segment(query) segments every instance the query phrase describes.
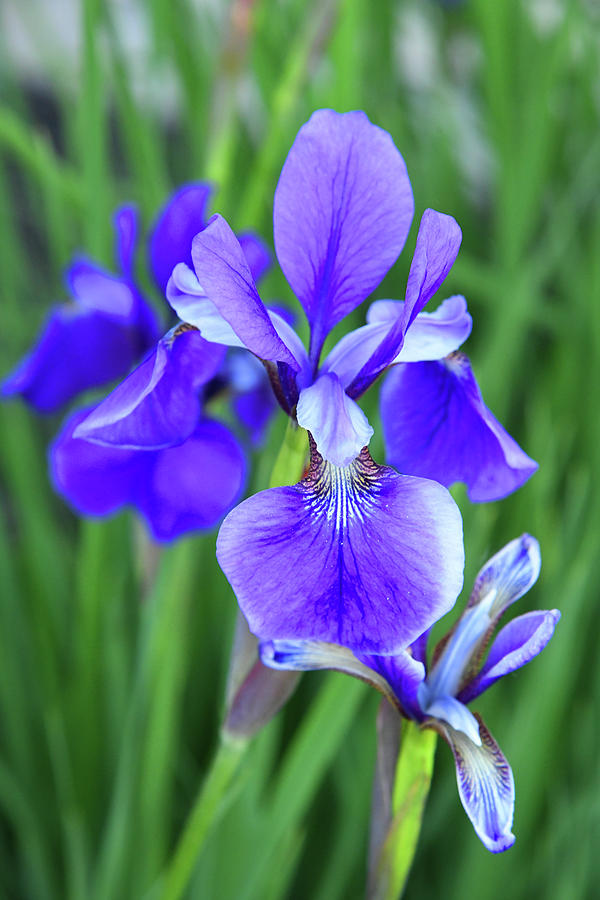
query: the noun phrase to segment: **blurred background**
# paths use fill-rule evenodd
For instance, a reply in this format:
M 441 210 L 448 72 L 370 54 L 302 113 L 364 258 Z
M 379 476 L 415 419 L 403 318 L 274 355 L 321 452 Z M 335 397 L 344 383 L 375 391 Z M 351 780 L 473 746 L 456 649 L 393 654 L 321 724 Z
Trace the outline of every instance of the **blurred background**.
M 418 217 L 428 205 L 456 216 L 464 232 L 462 250 L 443 291 L 466 294 L 475 323 L 467 348 L 487 404 L 541 469 L 518 493 L 498 503 L 472 507 L 460 488 L 454 492 L 464 514 L 468 591 L 479 566 L 508 540 L 528 530 L 542 543 L 543 575 L 518 610 L 559 607 L 564 614 L 551 645 L 530 667 L 502 681 L 477 705 L 514 768 L 517 796 L 514 849 L 492 857 L 477 840 L 458 800 L 451 752 L 439 745 L 434 781 L 407 898 L 594 898 L 600 878 L 599 674 L 599 624 L 600 312 L 600 6 L 593 0 L 467 0 L 460 2 L 369 0 L 5 0 L 0 7 L 0 377 L 9 372 L 31 344 L 52 303 L 66 299 L 61 272 L 75 251 L 83 251 L 113 268 L 111 212 L 124 201 L 136 202 L 146 229 L 173 187 L 208 178 L 218 187 L 213 206 L 237 229 L 254 228 L 272 245 L 272 200 L 278 174 L 298 128 L 316 108 L 359 109 L 392 134 L 408 165 Z M 45 452 L 61 418 L 39 418 L 17 401 L 0 404 L 0 896 L 32 900 L 152 898 L 172 852 L 217 740 L 236 603 L 214 559 L 214 532 L 157 549 L 128 512 L 104 521 L 79 521 L 50 489 Z M 197 898 L 351 900 L 364 896 L 377 695 L 347 678 L 347 703 L 331 707 L 327 686 L 345 676 L 310 673 L 287 706 L 255 739 L 226 812 L 203 848 L 186 896 Z M 278 417 L 265 447 L 255 455 L 251 491 L 265 487 L 285 422 Z M 376 296 L 402 297 L 416 231 L 413 225 L 407 248 Z M 275 269 L 261 290 L 262 297 L 292 304 L 288 286 Z M 151 294 L 143 252 L 138 257 L 139 279 Z M 374 438 L 372 455 L 382 461 L 382 440 Z M 377 420 L 376 397 L 367 412 Z

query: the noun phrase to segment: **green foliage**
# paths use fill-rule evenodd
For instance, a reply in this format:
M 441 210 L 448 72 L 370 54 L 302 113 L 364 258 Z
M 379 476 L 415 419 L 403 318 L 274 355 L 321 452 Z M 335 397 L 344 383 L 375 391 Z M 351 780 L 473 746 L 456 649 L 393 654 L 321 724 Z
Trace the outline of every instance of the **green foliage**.
M 600 659 L 595 648 L 600 531 L 598 385 L 600 381 L 600 218 L 598 203 L 598 19 L 593 5 L 565 1 L 560 21 L 540 26 L 533 2 L 475 0 L 461 4 L 285 0 L 198 6 L 189 0 L 131 2 L 148 24 L 142 61 L 131 58 L 112 3 L 81 0 L 80 56 L 61 66 L 40 48 L 46 104 L 56 120 L 50 131 L 31 101 L 30 88 L 3 46 L 0 118 L 0 372 L 7 372 L 24 353 L 51 303 L 61 296 L 60 270 L 78 248 L 111 262 L 111 211 L 118 202 L 137 201 L 146 225 L 172 186 L 207 176 L 220 181 L 216 205 L 238 228 L 251 226 L 271 239 L 271 201 L 279 170 L 298 127 L 317 106 L 359 107 L 394 136 L 407 161 L 419 215 L 427 205 L 455 214 L 464 230 L 463 247 L 447 289 L 466 294 L 476 325 L 468 346 L 486 401 L 541 468 L 522 490 L 498 504 L 471 507 L 457 491 L 464 514 L 468 584 L 482 562 L 508 540 L 527 530 L 540 538 L 543 575 L 521 609 L 558 606 L 564 615 L 550 648 L 526 670 L 497 685 L 480 706 L 513 766 L 517 785 L 516 846 L 498 858 L 483 850 L 458 802 L 450 751 L 440 745 L 428 809 L 407 896 L 497 900 L 510 888 L 511 899 L 591 897 L 600 875 L 595 843 L 600 819 L 597 701 Z M 0 823 L 0 895 L 21 900 L 158 900 L 217 741 L 235 601 L 214 559 L 214 533 L 163 550 L 151 546 L 129 514 L 104 522 L 79 522 L 53 494 L 46 477 L 45 447 L 58 426 L 8 402 L 0 407 Z M 230 772 L 233 788 L 190 873 L 189 897 L 345 900 L 362 897 L 366 876 L 370 789 L 375 753 L 376 697 L 342 675 L 307 674 L 285 710 L 256 738 Z M 266 487 L 284 425 L 279 421 L 257 463 L 253 489 Z M 419 70 L 419 40 L 399 41 L 402 26 L 416 17 L 432 42 L 429 61 Z M 410 255 L 407 250 L 378 295 L 401 297 Z M 169 85 L 167 109 L 149 92 L 140 100 L 145 82 Z M 265 295 L 289 298 L 282 275 L 270 274 Z

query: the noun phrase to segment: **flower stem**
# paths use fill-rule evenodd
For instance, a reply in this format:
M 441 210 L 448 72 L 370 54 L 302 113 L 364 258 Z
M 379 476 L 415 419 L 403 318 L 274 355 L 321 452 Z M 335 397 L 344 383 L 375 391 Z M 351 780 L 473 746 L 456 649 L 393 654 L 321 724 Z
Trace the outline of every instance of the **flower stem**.
M 235 792 L 235 785 L 250 738 L 233 738 L 223 730 L 213 761 L 196 798 L 156 896 L 163 900 L 179 900 L 186 889 L 193 872 L 197 859 L 209 833 L 225 812 Z M 275 462 L 270 482 L 271 487 L 296 483 L 302 476 L 308 449 L 307 433 L 290 420 L 287 427 L 282 445 Z
M 424 810 L 430 787 L 437 741 L 437 733 L 430 729 L 422 729 L 413 721 L 404 721 L 394 783 L 391 821 L 382 848 L 368 900 L 397 900 L 402 895 L 416 851 Z

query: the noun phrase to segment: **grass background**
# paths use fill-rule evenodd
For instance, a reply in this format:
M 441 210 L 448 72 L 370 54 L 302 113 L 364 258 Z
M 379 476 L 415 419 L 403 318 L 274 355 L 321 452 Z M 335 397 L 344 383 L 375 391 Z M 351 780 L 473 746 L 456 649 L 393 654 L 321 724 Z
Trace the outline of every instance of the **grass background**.
M 513 766 L 517 785 L 516 846 L 498 858 L 481 847 L 457 799 L 451 754 L 440 745 L 431 799 L 407 896 L 490 899 L 593 897 L 599 870 L 598 598 L 599 564 L 600 207 L 597 200 L 600 163 L 600 18 L 594 3 L 515 0 L 412 4 L 389 0 L 273 0 L 199 5 L 188 0 L 132 0 L 128 24 L 121 3 L 83 0 L 75 6 L 73 54 L 61 47 L 63 22 L 46 32 L 33 1 L 19 10 L 36 51 L 37 78 L 23 73 L 8 29 L 0 32 L 0 220 L 1 372 L 7 372 L 29 346 L 51 303 L 64 296 L 60 272 L 77 248 L 112 266 L 111 210 L 122 201 L 136 201 L 146 227 L 172 187 L 208 177 L 220 185 L 214 204 L 238 228 L 253 227 L 271 241 L 272 196 L 281 165 L 298 128 L 316 107 L 360 108 L 392 134 L 407 163 L 419 215 L 427 205 L 455 215 L 464 231 L 463 248 L 444 290 L 466 294 L 476 327 L 467 347 L 488 404 L 541 467 L 523 490 L 499 503 L 471 507 L 457 490 L 465 522 L 468 585 L 485 558 L 523 530 L 537 535 L 543 550 L 543 575 L 519 609 L 559 607 L 564 615 L 551 646 L 529 668 L 502 682 L 478 705 Z M 60 419 L 38 419 L 17 403 L 0 405 L 1 538 L 0 549 L 0 893 L 4 898 L 113 900 L 161 897 L 160 881 L 215 745 L 236 604 L 214 559 L 214 534 L 192 538 L 156 554 L 127 513 L 105 522 L 77 521 L 49 488 L 44 453 Z M 363 896 L 377 696 L 341 675 L 307 674 L 287 708 L 255 739 L 233 797 L 198 860 L 187 894 L 196 898 L 350 900 Z M 255 467 L 253 489 L 265 486 L 284 423 L 279 419 Z M 402 297 L 415 228 L 406 251 L 377 296 Z M 262 296 L 291 299 L 281 274 L 270 275 Z

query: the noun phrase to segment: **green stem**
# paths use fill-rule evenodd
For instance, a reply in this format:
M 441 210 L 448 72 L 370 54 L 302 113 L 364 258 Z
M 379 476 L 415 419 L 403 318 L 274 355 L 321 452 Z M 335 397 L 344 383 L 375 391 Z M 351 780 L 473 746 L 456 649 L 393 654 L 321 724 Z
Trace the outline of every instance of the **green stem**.
M 248 745 L 248 741 L 226 741 L 222 739 L 208 773 L 199 793 L 169 866 L 160 896 L 161 900 L 179 900 L 187 886 L 198 858 L 199 852 L 208 835 L 226 809 L 226 798 L 231 789 Z
M 373 891 L 369 900 L 398 900 L 402 895 L 416 851 L 425 806 L 431 783 L 437 739 L 437 733 L 430 729 L 421 729 L 415 722 L 405 721 L 402 728 L 401 744 L 395 775 L 392 806 L 392 819 L 381 852 Z
M 199 791 L 168 867 L 158 895 L 161 900 L 179 900 L 187 887 L 200 852 L 210 832 L 224 813 L 234 793 L 235 781 L 251 739 L 234 739 L 222 732 L 219 745 L 209 770 Z M 308 449 L 307 433 L 289 420 L 282 445 L 276 460 L 270 482 L 271 487 L 296 483 L 301 477 L 303 472 Z

